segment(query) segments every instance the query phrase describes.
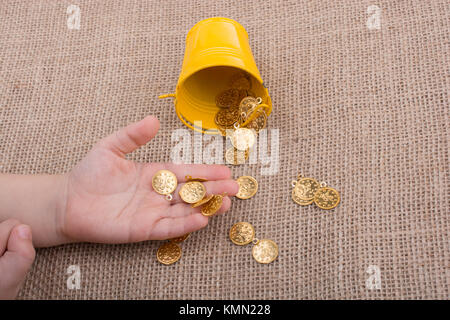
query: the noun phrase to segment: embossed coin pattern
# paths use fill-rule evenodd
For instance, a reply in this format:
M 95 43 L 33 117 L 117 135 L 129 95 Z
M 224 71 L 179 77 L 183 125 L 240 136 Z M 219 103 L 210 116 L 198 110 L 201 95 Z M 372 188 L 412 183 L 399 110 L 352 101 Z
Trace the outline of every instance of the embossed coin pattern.
M 254 97 L 248 96 L 241 100 L 241 101 L 239 104 L 239 113 L 240 115 L 243 113 L 247 115 L 248 116 L 258 105 L 258 100 Z
M 228 128 L 232 128 L 234 123 L 238 122 L 239 118 L 239 109 L 236 107 L 231 107 L 227 109 L 222 109 L 217 112 L 215 116 L 215 122 L 217 125 L 226 129 Z
M 297 190 L 295 187 L 292 191 L 292 197 L 293 201 L 300 205 L 306 206 L 312 204 L 313 202 L 313 200 L 304 200 L 300 199 L 297 195 Z
M 296 195 L 299 199 L 306 200 L 311 200 L 313 199 L 316 192 L 320 187 L 320 185 L 318 181 L 312 178 L 301 178 L 296 184 L 294 188 Z
M 197 202 L 203 199 L 206 193 L 206 189 L 204 185 L 202 183 L 198 181 L 192 181 L 185 183 L 181 188 L 179 192 L 181 199 L 185 202 L 192 204 Z
M 216 100 L 215 101 L 217 106 L 221 108 L 227 108 L 235 106 L 239 103 L 239 99 L 241 95 L 240 91 L 237 89 L 230 89 L 223 91 L 216 96 Z
M 167 242 L 169 243 L 165 243 L 158 248 L 157 253 L 157 260 L 161 263 L 167 265 L 173 264 L 181 258 L 181 249 L 176 243 L 172 242 Z
M 160 171 L 156 172 L 152 179 L 152 185 L 154 190 L 158 193 L 163 195 L 167 195 L 170 194 L 176 189 L 177 185 L 177 179 L 175 175 L 171 172 L 167 170 L 158 170 Z
M 266 127 L 267 117 L 265 113 L 266 112 L 258 111 L 258 116 L 251 121 L 247 126 L 248 129 L 253 129 L 257 133 Z
M 320 208 L 329 210 L 334 208 L 339 204 L 340 200 L 340 196 L 337 190 L 334 189 L 330 187 L 321 187 L 323 188 L 318 189 L 316 193 L 315 192 L 314 200 L 315 204 Z
M 233 133 L 231 137 L 231 144 L 237 149 L 241 151 L 244 151 L 250 149 L 254 144 L 256 140 L 256 137 L 254 131 L 250 129 L 244 128 L 237 128 Z
M 271 240 L 267 239 L 262 239 L 257 242 L 254 246 L 252 250 L 252 254 L 255 260 L 260 263 L 265 264 L 271 263 L 272 262 L 277 258 L 278 254 L 278 247 L 276 243 Z
M 201 213 L 205 216 L 211 216 L 215 214 L 220 208 L 222 204 L 223 200 L 223 196 L 221 195 L 214 195 L 211 200 L 209 200 L 206 204 L 205 203 L 201 209 Z
M 237 198 L 242 199 L 248 199 L 255 195 L 258 189 L 258 183 L 256 179 L 250 176 L 242 176 L 237 179 L 236 180 L 239 186 L 239 190 L 237 194 L 236 195 Z
M 253 240 L 255 235 L 255 231 L 253 227 L 250 223 L 246 222 L 238 222 L 231 227 L 229 234 L 230 239 L 234 244 L 239 245 L 244 245 L 249 244 Z

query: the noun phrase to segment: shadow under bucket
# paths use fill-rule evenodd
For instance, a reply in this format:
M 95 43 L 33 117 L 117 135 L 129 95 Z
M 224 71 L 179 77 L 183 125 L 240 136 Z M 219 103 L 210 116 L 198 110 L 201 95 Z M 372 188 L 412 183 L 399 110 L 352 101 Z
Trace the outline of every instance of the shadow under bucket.
M 181 72 L 178 81 L 175 94 L 162 95 L 160 98 L 173 97 L 176 112 L 181 121 L 190 128 L 197 131 L 215 134 L 219 134 L 214 119 L 215 115 L 219 109 L 215 104 L 216 97 L 219 93 L 229 88 L 230 80 L 235 74 L 244 72 L 249 76 L 251 83 L 251 92 L 262 99 L 262 103 L 266 104 L 268 108 L 266 112 L 267 116 L 271 113 L 272 104 L 270 97 L 257 68 L 249 45 L 247 33 L 240 23 L 228 18 L 217 17 L 199 21 L 188 33 L 186 39 L 186 48 Z M 202 121 L 202 127 L 198 127 L 193 124 L 198 121 Z

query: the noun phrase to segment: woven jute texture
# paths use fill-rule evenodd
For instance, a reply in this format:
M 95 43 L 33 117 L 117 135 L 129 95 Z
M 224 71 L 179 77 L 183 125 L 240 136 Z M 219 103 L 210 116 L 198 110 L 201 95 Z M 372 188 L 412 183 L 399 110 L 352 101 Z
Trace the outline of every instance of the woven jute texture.
M 0 3 L 0 172 L 5 173 L 60 173 L 69 171 L 99 139 L 130 123 L 153 113 L 161 120 L 161 130 L 153 141 L 130 155 L 131 159 L 149 162 L 170 161 L 172 130 L 184 127 L 175 114 L 172 101 L 156 99 L 158 95 L 174 91 L 182 63 L 186 33 L 195 23 L 208 17 L 223 16 L 235 19 L 246 28 L 255 60 L 273 100 L 274 109 L 269 119 L 269 128 L 280 130 L 280 166 L 276 175 L 262 175 L 260 164 L 232 168 L 234 178 L 246 174 L 256 177 L 261 185 L 257 195 L 249 200 L 233 199 L 231 210 L 225 215 L 211 219 L 208 227 L 193 234 L 182 246 L 183 258 L 172 266 L 159 265 L 155 256 L 159 241 L 120 245 L 74 244 L 38 250 L 36 261 L 18 297 L 24 299 L 248 299 L 380 299 L 449 298 L 449 150 L 449 59 L 450 8 L 447 1 L 256 1 L 115 1 L 14 1 Z M 342 202 L 335 210 L 326 211 L 313 206 L 301 207 L 292 201 L 290 184 L 299 172 L 326 182 L 341 192 Z M 280 255 L 271 265 L 259 265 L 251 257 L 251 245 L 239 248 L 228 240 L 228 229 L 237 221 L 248 221 L 254 225 L 258 237 L 272 239 L 279 245 Z M 67 26 L 67 6 L 77 4 L 81 11 L 80 30 L 69 30 Z M 67 267 L 78 264 L 81 271 L 81 289 L 69 291 Z M 370 5 L 377 5 L 381 11 L 379 30 L 367 26 Z M 370 265 L 380 269 L 381 289 L 366 285 Z

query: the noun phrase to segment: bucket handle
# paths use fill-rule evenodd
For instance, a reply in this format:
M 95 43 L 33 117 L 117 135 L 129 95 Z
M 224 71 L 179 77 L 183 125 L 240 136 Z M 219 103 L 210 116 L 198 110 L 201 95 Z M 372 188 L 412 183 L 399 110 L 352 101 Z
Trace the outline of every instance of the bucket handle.
M 167 94 L 161 95 L 157 98 L 161 99 L 168 98 L 176 98 L 176 94 L 174 93 L 171 93 Z

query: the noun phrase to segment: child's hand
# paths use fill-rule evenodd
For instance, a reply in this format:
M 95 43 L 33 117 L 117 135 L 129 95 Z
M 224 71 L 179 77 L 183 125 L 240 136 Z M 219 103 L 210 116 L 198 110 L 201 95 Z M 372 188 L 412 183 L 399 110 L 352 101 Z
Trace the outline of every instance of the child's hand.
M 0 223 L 0 299 L 14 299 L 16 296 L 25 278 L 27 273 L 33 262 L 35 257 L 35 250 L 32 243 L 32 239 L 31 230 L 29 226 L 22 224 L 17 220 L 10 219 Z
M 124 159 L 125 155 L 145 144 L 155 136 L 159 128 L 159 121 L 155 118 L 150 116 L 138 122 L 130 125 L 99 141 L 80 163 L 66 176 L 66 188 L 62 207 L 66 209 L 57 217 L 59 230 L 67 242 L 76 241 L 83 241 L 109 243 L 117 243 L 134 242 L 152 239 L 165 239 L 183 235 L 207 226 L 208 218 L 200 214 L 200 208 L 193 208 L 179 198 L 178 191 L 185 179 L 185 175 L 208 179 L 204 183 L 208 194 L 217 194 L 226 193 L 232 196 L 238 192 L 238 184 L 232 180 L 230 171 L 226 166 L 212 165 L 181 165 L 154 163 L 138 163 Z M 177 177 L 179 185 L 173 195 L 174 199 L 170 202 L 153 190 L 151 181 L 154 174 L 161 169 L 171 170 Z M 225 196 L 220 213 L 228 210 L 232 201 Z

